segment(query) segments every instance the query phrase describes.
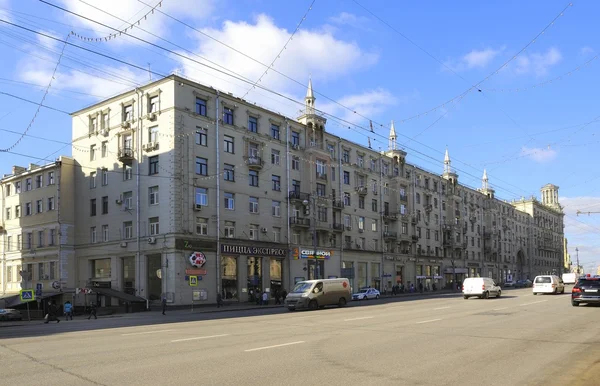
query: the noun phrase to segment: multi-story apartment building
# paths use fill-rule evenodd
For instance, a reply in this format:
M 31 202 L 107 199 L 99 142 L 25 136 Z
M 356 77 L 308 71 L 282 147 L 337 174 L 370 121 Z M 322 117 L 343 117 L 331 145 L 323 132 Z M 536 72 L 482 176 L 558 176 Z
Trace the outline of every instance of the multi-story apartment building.
M 572 263 L 571 256 L 568 250 L 568 242 L 567 238 L 564 238 L 563 249 L 563 271 L 561 272 L 568 273 L 572 272 Z
M 437 174 L 406 163 L 407 153 L 397 148 L 396 132 L 392 124 L 389 149 L 380 152 L 326 132 L 326 119 L 318 114 L 310 81 L 303 111 L 299 119 L 292 119 L 206 86 L 175 76 L 170 76 L 73 113 L 73 152 L 76 163 L 76 234 L 77 286 L 93 286 L 105 294 L 104 304 L 114 304 L 126 293 L 154 301 L 165 293 L 169 304 L 185 304 L 204 300 L 214 302 L 219 291 L 226 300 L 246 301 L 256 291 L 290 290 L 297 280 L 347 276 L 355 289 L 366 286 L 387 287 L 422 283 L 426 287 L 451 285 L 467 276 L 486 275 L 505 279 L 510 275 L 532 275 L 530 243 L 535 230 L 549 223 L 532 221 L 527 213 L 496 199 L 485 175 L 481 190 L 461 186 L 446 153 L 444 174 Z M 542 205 L 546 218 L 559 213 Z
M 43 297 L 60 295 L 61 291 L 73 287 L 74 281 L 74 193 L 74 159 L 62 155 L 57 161 L 43 166 L 31 164 L 27 167 L 14 166 L 11 174 L 6 175 L 0 180 L 1 194 L 1 223 L 2 253 L 0 263 L 0 290 L 7 306 L 18 303 L 18 294 L 21 289 L 35 289 L 41 284 Z M 61 302 L 63 298 L 55 300 Z

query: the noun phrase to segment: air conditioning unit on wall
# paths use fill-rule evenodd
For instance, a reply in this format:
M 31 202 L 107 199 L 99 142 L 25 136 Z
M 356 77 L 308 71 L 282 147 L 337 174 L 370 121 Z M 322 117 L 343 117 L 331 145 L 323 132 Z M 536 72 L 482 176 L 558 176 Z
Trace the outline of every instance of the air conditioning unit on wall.
M 156 237 L 148 237 L 147 242 L 150 244 L 155 244 L 156 242 Z

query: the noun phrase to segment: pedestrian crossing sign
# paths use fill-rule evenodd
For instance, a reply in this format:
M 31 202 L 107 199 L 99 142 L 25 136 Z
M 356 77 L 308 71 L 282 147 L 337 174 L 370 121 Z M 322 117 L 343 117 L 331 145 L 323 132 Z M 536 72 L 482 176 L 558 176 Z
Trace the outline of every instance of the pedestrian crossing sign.
M 32 289 L 29 289 L 25 290 L 21 290 L 20 293 L 20 298 L 21 302 L 27 302 L 34 301 L 35 299 L 35 291 Z
M 198 277 L 196 276 L 189 276 L 189 285 L 192 286 L 197 286 L 198 284 Z

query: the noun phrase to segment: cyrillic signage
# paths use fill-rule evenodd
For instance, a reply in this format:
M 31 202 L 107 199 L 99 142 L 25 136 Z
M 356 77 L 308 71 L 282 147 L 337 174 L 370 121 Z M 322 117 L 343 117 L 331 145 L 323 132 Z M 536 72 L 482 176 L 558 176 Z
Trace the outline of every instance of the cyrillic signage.
M 283 248 L 259 247 L 253 246 L 231 245 L 229 244 L 221 244 L 221 252 L 227 254 L 247 255 L 252 256 L 271 256 L 286 257 L 288 252 L 287 253 L 287 249 Z

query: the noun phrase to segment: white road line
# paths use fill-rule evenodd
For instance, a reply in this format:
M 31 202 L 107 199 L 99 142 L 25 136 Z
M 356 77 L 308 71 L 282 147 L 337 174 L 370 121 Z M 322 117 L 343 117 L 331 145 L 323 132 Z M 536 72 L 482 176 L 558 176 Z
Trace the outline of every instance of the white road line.
M 198 337 L 188 338 L 173 340 L 172 339 L 171 343 L 181 342 L 188 341 L 197 340 L 214 338 L 221 337 L 229 336 L 231 334 L 222 334 L 218 335 L 204 336 Z
M 433 320 L 428 320 L 424 321 L 416 322 L 416 324 L 421 324 L 433 322 L 437 321 L 441 321 L 443 319 L 431 319 Z
M 371 319 L 375 317 L 372 316 L 369 316 L 365 317 L 361 317 L 346 319 L 343 320 L 345 321 L 353 321 L 358 320 Z
M 507 309 L 510 307 L 501 307 L 503 308 L 498 308 L 492 310 L 494 311 L 498 311 Z
M 306 342 L 304 341 L 295 341 L 297 342 L 293 342 L 275 345 L 262 347 L 244 350 L 246 352 L 250 352 L 268 349 L 282 347 L 292 345 L 301 344 Z
M 434 310 L 440 310 L 452 308 L 449 306 L 445 306 L 447 307 L 442 307 L 434 308 Z
M 143 335 L 147 334 L 160 333 L 164 332 L 175 331 L 172 329 L 168 329 L 166 330 L 158 330 L 141 332 L 131 333 L 121 334 L 121 336 L 126 336 Z
M 542 301 L 538 301 L 524 304 L 520 304 L 520 306 L 526 306 L 535 304 L 549 301 L 547 300 L 540 300 Z

